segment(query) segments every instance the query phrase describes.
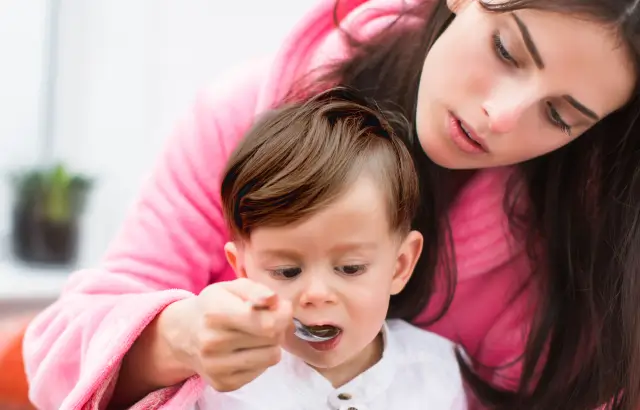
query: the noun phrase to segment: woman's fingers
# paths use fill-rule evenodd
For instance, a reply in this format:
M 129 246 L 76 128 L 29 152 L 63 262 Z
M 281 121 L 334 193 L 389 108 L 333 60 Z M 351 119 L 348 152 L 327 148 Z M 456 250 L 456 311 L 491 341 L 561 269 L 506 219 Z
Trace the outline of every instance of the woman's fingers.
M 289 327 L 292 320 L 291 306 L 289 301 L 278 299 L 273 292 L 266 287 L 246 279 L 238 279 L 237 281 L 220 283 L 220 287 L 199 296 L 203 299 L 206 325 L 212 328 L 221 328 L 235 330 L 256 336 L 273 337 L 283 332 Z M 254 309 L 251 298 L 257 300 L 261 298 L 266 299 L 269 307 L 265 309 Z
M 275 346 L 254 348 L 236 351 L 229 355 L 214 357 L 206 361 L 202 373 L 215 390 L 222 392 L 235 390 L 239 388 L 253 380 L 261 374 L 268 368 L 278 363 L 281 357 L 281 351 L 279 347 Z

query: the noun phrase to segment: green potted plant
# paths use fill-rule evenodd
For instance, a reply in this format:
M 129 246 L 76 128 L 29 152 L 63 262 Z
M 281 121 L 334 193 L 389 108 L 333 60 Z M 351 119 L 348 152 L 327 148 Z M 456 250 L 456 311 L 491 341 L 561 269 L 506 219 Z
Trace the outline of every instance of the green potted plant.
M 84 209 L 87 194 L 92 184 L 90 179 L 81 175 L 71 174 L 62 163 L 49 168 L 31 170 L 14 175 L 15 200 L 13 209 L 12 236 L 13 251 L 17 258 L 27 263 L 61 264 L 65 265 L 74 263 L 77 256 L 79 221 Z

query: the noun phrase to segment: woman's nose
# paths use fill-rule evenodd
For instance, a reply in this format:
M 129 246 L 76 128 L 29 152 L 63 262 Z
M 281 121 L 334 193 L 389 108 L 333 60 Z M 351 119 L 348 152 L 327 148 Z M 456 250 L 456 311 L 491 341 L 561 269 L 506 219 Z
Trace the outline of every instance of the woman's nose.
M 486 99 L 482 105 L 482 109 L 488 120 L 488 128 L 492 134 L 505 134 L 514 131 L 538 98 L 533 91 L 522 87 L 504 87 Z

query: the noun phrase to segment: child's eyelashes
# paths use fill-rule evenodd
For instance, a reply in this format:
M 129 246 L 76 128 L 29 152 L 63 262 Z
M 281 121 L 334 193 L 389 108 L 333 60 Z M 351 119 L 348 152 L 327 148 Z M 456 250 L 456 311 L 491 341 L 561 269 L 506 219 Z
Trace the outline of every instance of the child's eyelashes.
M 367 267 L 366 265 L 358 264 L 356 265 L 348 265 L 340 266 L 335 268 L 338 272 L 344 275 L 351 276 L 356 276 L 361 274 L 365 272 Z
M 302 271 L 302 269 L 298 267 L 286 267 L 284 268 L 280 268 L 269 270 L 270 275 L 276 278 L 283 279 L 292 279 L 300 275 Z
M 269 274 L 273 277 L 277 279 L 283 279 L 288 280 L 293 279 L 299 276 L 303 272 L 302 268 L 298 267 L 281 267 L 283 268 L 268 269 Z M 350 264 L 348 265 L 342 265 L 334 267 L 334 271 L 341 274 L 345 276 L 357 276 L 365 272 L 368 266 L 364 264 Z

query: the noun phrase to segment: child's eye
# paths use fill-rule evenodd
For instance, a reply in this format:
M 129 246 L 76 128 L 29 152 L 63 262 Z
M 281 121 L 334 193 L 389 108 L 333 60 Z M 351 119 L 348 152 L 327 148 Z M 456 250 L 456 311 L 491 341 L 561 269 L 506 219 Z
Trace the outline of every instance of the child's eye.
M 504 61 L 511 63 L 517 67 L 518 65 L 516 61 L 509 52 L 505 46 L 498 32 L 495 32 L 492 37 L 493 41 L 493 46 L 499 58 Z
M 297 267 L 288 267 L 286 268 L 281 268 L 270 270 L 269 273 L 274 277 L 284 279 L 292 279 L 296 277 L 301 274 L 301 268 Z
M 337 271 L 345 275 L 352 276 L 354 276 L 363 273 L 366 269 L 366 265 L 343 265 L 345 266 L 340 266 L 335 268 Z

